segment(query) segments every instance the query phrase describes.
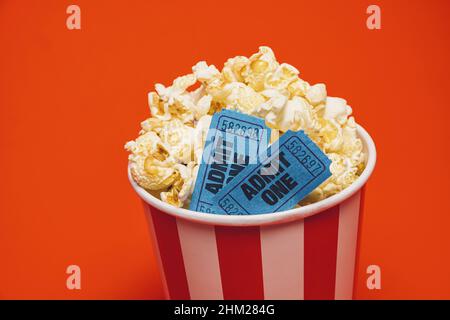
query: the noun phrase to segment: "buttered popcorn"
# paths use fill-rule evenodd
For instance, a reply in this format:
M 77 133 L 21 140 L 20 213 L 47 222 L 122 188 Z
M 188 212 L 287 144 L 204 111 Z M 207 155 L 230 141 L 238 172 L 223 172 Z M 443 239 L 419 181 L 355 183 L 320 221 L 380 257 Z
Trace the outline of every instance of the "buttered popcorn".
M 332 176 L 300 202 L 300 206 L 316 202 L 339 192 L 354 182 L 364 169 L 365 156 L 361 142 L 356 133 L 356 125 L 351 108 L 344 99 L 327 96 L 326 86 L 321 83 L 312 85 L 299 78 L 299 71 L 294 67 L 286 63 L 278 63 L 270 47 L 260 47 L 258 52 L 250 57 L 238 56 L 227 60 L 220 72 L 215 66 L 202 61 L 192 67 L 192 73 L 175 79 L 169 87 L 156 83 L 154 92 L 148 93 L 148 101 L 152 117 L 142 122 L 140 136 L 134 141 L 129 142 L 124 146 L 130 153 L 129 158 L 131 175 L 140 186 L 155 194 L 159 194 L 161 200 L 178 207 L 188 207 L 195 183 L 204 144 L 213 114 L 224 108 L 234 110 L 265 119 L 266 125 L 272 129 L 271 143 L 288 130 L 303 130 L 316 143 L 332 162 L 330 169 Z M 195 91 L 189 88 L 199 83 Z

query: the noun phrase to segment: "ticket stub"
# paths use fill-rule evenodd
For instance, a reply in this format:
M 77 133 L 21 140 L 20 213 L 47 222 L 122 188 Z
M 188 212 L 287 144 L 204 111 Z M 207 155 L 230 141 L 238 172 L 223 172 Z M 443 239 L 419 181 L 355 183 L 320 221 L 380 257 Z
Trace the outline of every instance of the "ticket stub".
M 220 207 L 227 215 L 245 215 L 269 213 L 273 213 L 293 208 L 296 204 L 324 181 L 331 176 L 330 167 L 331 161 L 303 131 L 294 132 L 288 131 L 276 142 L 270 146 L 266 156 L 258 163 L 249 165 L 229 184 L 219 192 L 213 200 L 216 206 Z
M 270 137 L 270 129 L 266 127 L 263 119 L 243 114 L 239 112 L 230 110 L 224 110 L 214 114 L 208 131 L 196 181 L 189 209 L 191 210 L 209 213 L 225 213 L 218 207 L 213 205 L 213 197 L 248 165 L 257 163 L 260 150 L 266 151 Z

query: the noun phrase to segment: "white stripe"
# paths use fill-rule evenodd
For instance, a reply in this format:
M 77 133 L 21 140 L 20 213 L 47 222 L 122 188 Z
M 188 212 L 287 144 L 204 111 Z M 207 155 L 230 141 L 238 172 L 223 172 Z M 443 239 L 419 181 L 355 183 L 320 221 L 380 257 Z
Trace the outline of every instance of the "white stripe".
M 265 227 L 261 227 L 261 239 L 262 261 L 264 289 L 264 295 L 265 299 L 304 299 L 304 224 L 302 219 L 294 222 Z
M 151 210 L 148 204 L 144 203 L 144 208 L 146 215 L 150 231 L 150 233 L 153 245 L 154 252 L 156 256 L 159 269 L 161 273 L 161 277 L 163 288 L 164 294 L 166 299 L 170 299 L 166 277 L 162 262 L 158 243 L 155 231 L 152 217 L 151 212 Z
M 360 205 L 360 191 L 340 205 L 339 212 L 338 243 L 335 290 L 335 299 L 342 300 L 352 299 L 354 274 L 355 270 L 356 249 L 358 232 L 359 211 Z
M 199 299 L 223 299 L 219 262 L 216 241 L 214 226 L 195 223 L 182 219 L 177 219 L 177 225 L 189 289 L 191 299 L 195 300 Z

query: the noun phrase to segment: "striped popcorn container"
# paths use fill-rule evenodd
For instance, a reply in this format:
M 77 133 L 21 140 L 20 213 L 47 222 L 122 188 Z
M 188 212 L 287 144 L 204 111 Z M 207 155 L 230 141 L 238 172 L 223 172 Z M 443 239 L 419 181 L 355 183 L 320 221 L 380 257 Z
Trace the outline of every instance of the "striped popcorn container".
M 376 150 L 372 139 L 364 129 L 359 126 L 358 132 L 368 156 L 365 170 L 359 178 L 349 187 L 340 193 L 321 201 L 304 207 L 271 214 L 236 216 L 206 214 L 173 207 L 152 196 L 137 185 L 129 175 L 130 182 L 137 193 L 142 198 L 160 268 L 165 294 L 168 299 L 352 299 L 359 228 L 363 206 L 364 187 L 375 166 L 376 158 Z

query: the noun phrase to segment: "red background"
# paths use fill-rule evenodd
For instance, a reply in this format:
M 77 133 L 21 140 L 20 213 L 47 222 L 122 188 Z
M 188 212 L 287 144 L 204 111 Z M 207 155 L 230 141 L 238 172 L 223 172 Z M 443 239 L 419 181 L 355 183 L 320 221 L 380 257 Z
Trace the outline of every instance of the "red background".
M 297 66 L 306 81 L 326 83 L 329 95 L 345 97 L 354 110 L 355 118 L 373 135 L 379 155 L 376 169 L 368 185 L 355 298 L 450 298 L 450 221 L 448 123 L 450 112 L 447 95 L 449 91 L 449 1 L 297 1 L 226 1 L 219 5 L 216 1 L 22 1 L 0 0 L 0 298 L 139 298 L 162 298 L 162 289 L 141 204 L 129 185 L 126 176 L 127 153 L 122 149 L 125 142 L 136 137 L 140 121 L 148 117 L 147 95 L 155 82 L 170 83 L 176 76 L 188 73 L 197 60 L 205 60 L 220 67 L 228 57 L 253 54 L 261 44 L 272 46 L 279 60 Z M 380 265 L 382 273 L 382 290 L 369 291 L 366 287 L 366 267 L 371 264 Z M 66 267 L 71 264 L 80 265 L 82 273 L 82 290 L 66 290 Z M 377 3 L 382 9 L 382 30 L 366 29 L 366 7 Z M 67 30 L 66 9 L 70 3 L 81 7 L 81 30 Z

